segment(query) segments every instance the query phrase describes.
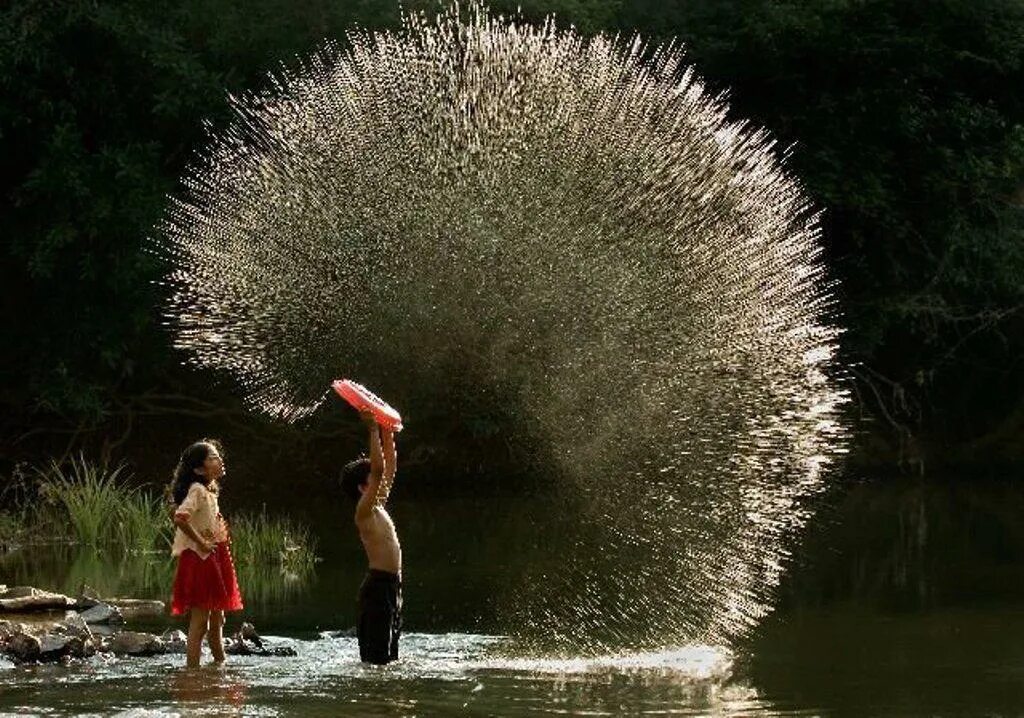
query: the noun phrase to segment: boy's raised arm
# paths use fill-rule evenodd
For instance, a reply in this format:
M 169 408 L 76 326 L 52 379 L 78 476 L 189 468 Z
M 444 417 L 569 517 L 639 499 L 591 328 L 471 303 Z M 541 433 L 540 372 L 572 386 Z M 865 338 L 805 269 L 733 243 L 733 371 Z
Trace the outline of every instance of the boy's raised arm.
M 384 464 L 381 480 L 378 492 L 377 503 L 381 505 L 385 504 L 389 495 L 397 469 L 397 455 L 393 430 L 388 427 L 381 427 L 380 432 L 382 436 L 382 453 Z
M 356 513 L 356 520 L 358 521 L 369 517 L 377 504 L 377 495 L 380 489 L 382 476 L 384 472 L 384 459 L 382 451 L 379 428 L 375 418 L 370 411 L 361 411 L 360 415 L 368 430 L 368 438 L 370 453 L 370 471 L 366 488 L 357 504 Z

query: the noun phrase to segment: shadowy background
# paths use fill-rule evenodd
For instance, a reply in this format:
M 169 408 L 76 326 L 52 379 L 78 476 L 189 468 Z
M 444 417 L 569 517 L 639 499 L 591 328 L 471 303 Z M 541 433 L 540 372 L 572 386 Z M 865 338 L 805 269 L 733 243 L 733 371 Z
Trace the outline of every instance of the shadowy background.
M 1024 6 L 1016 0 L 715 0 L 531 0 L 520 4 L 528 21 L 551 13 L 584 33 L 641 34 L 655 43 L 677 38 L 712 91 L 728 91 L 734 115 L 770 130 L 823 214 L 823 243 L 847 331 L 842 338 L 842 357 L 852 368 L 853 469 L 934 473 L 971 466 L 970 476 L 1001 472 L 1024 456 L 1024 111 Z M 205 124 L 221 128 L 228 119 L 227 93 L 262 87 L 271 72 L 356 27 L 373 30 L 400 26 L 399 5 L 391 0 L 48 1 L 12 0 L 0 12 L 0 268 L 3 350 L 0 361 L 0 486 L 28 464 L 81 451 L 103 460 L 128 460 L 140 482 L 163 482 L 182 447 L 202 434 L 246 448 L 228 459 L 232 474 L 262 477 L 247 490 L 255 503 L 274 497 L 269 485 L 305 493 L 323 486 L 361 445 L 362 434 L 350 411 L 327 411 L 299 426 L 276 425 L 243 411 L 230 379 L 184 368 L 159 320 L 161 266 L 142 249 L 181 173 L 205 142 Z M 403 468 L 409 492 L 452 493 L 474 481 L 477 489 L 514 495 L 532 484 L 537 457 L 519 456 L 503 437 L 515 420 L 497 398 L 475 396 L 469 380 L 456 406 L 401 407 L 411 416 L 403 441 Z M 437 10 L 435 2 L 406 1 L 407 10 Z M 492 2 L 493 11 L 509 13 L 519 2 Z

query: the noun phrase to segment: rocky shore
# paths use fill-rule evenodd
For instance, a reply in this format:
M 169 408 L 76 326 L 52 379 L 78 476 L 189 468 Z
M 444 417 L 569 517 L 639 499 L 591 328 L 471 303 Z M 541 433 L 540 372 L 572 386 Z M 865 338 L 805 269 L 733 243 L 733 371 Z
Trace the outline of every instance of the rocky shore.
M 9 587 L 0 584 L 0 654 L 15 664 L 51 662 L 69 663 L 101 654 L 136 657 L 185 653 L 187 636 L 180 630 L 170 629 L 159 634 L 128 630 L 125 623 L 135 620 L 159 620 L 166 616 L 164 603 L 159 601 L 119 598 L 100 598 L 85 586 L 77 598 L 28 586 Z M 225 651 L 230 655 L 295 656 L 294 649 L 280 646 L 271 647 L 260 637 L 252 624 L 244 623 L 234 635 L 225 637 Z

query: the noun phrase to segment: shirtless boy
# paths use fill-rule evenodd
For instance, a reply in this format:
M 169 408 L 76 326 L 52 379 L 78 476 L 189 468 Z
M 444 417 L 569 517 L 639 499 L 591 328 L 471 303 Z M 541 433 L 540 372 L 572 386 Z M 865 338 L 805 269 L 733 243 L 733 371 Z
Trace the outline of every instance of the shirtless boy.
M 393 432 L 390 428 L 380 427 L 370 411 L 361 411 L 360 415 L 369 432 L 370 457 L 358 459 L 347 464 L 342 471 L 341 485 L 346 494 L 356 501 L 355 523 L 368 559 L 369 570 L 359 590 L 357 629 L 360 657 L 363 662 L 382 665 L 398 659 L 398 643 L 401 630 L 401 550 L 394 524 L 384 507 L 395 477 L 397 457 Z

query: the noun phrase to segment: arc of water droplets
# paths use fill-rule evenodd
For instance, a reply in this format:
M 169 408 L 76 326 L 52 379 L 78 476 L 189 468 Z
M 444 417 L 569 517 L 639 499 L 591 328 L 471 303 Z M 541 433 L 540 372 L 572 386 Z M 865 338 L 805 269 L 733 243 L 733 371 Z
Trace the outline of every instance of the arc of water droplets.
M 402 31 L 351 35 L 346 49 L 330 44 L 294 71 L 273 76 L 268 90 L 231 99 L 237 119 L 213 138 L 161 225 L 155 244 L 172 264 L 167 318 L 193 363 L 233 373 L 253 407 L 290 421 L 316 410 L 329 380 L 340 374 L 363 377 L 395 402 L 439 400 L 452 375 L 470 376 L 480 391 L 505 396 L 545 441 L 559 477 L 559 521 L 538 528 L 536 553 L 517 580 L 505 615 L 513 629 L 548 650 L 652 648 L 694 640 L 728 642 L 743 634 L 767 612 L 793 538 L 804 524 L 845 434 L 837 418 L 845 396 L 833 378 L 836 329 L 819 254 L 817 220 L 798 184 L 783 171 L 767 135 L 727 120 L 725 103 L 708 95 L 677 49 L 630 43 L 502 20 L 475 6 L 436 17 L 408 16 Z

